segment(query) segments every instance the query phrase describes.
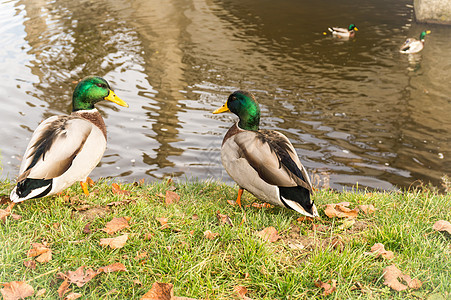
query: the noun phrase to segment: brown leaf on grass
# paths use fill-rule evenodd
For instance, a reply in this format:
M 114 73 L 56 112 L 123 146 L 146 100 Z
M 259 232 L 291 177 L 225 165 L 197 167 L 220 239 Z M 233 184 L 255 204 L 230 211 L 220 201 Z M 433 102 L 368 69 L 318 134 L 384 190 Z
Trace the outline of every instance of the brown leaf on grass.
M 401 291 L 405 290 L 409 288 L 413 289 L 417 289 L 421 287 L 422 285 L 421 281 L 417 279 L 411 279 L 410 275 L 403 274 L 394 264 L 390 266 L 389 266 L 384 269 L 384 280 L 385 278 L 384 284 L 397 291 Z M 398 278 L 400 278 L 407 283 L 407 286 L 398 281 Z
M 67 279 L 69 284 L 75 284 L 79 287 L 81 287 L 91 280 L 97 275 L 98 275 L 98 272 L 90 268 L 84 271 L 85 266 L 81 266 L 75 271 L 69 271 L 66 273 L 59 273 L 60 276 Z
M 6 210 L 0 209 L 0 221 L 5 222 L 7 217 L 11 214 L 11 212 Z
M 161 226 L 160 228 L 163 229 L 169 228 L 169 225 L 167 224 L 168 220 L 168 218 L 162 217 L 160 218 L 156 218 L 156 220 L 160 222 Z
M 391 251 L 385 250 L 385 248 L 383 244 L 381 243 L 375 243 L 371 248 L 371 252 L 369 253 L 374 253 L 375 255 L 375 257 L 377 257 L 381 256 L 386 259 L 393 259 L 394 257 L 394 253 Z
M 117 262 L 119 263 L 114 263 L 104 267 L 99 268 L 97 271 L 97 273 L 102 273 L 100 272 L 108 273 L 120 271 L 127 271 L 127 270 L 124 264 Z
M 10 300 L 23 299 L 31 296 L 35 293 L 33 287 L 25 282 L 19 281 L 13 281 L 8 283 L 3 283 L 3 287 L 0 291 L 2 295 L 4 300 Z
M 11 218 L 14 220 L 20 220 L 22 217 L 23 216 L 13 213 L 11 213 Z
M 198 220 L 199 218 L 200 217 L 196 214 L 193 214 L 192 219 L 193 220 Z
M 180 196 L 175 192 L 168 190 L 166 191 L 165 200 L 165 204 L 168 205 L 176 203 L 180 200 Z
M 29 261 L 25 261 L 23 262 L 25 267 L 32 269 L 35 269 L 36 267 L 36 262 L 32 260 L 27 260 Z
M 36 261 L 40 263 L 45 263 L 49 262 L 52 258 L 52 253 L 50 249 L 48 250 L 50 251 L 45 252 L 36 258 Z
M 87 177 L 86 182 L 90 187 L 94 186 L 95 184 L 95 182 L 89 177 Z
M 250 206 L 256 208 L 270 208 L 272 207 L 271 204 L 267 203 L 257 203 L 255 202 L 250 205 Z M 249 206 L 245 206 L 248 207 L 249 207 Z
M 433 229 L 437 231 L 445 231 L 451 234 L 451 223 L 447 221 L 443 220 L 439 220 L 433 225 Z
M 36 298 L 43 297 L 45 294 L 47 292 L 45 288 L 41 288 L 43 289 L 38 290 L 35 295 Z
M 249 292 L 248 291 L 247 288 L 243 286 L 239 285 L 234 287 L 234 291 L 240 299 L 249 300 L 253 300 L 245 295 Z
M 235 200 L 227 200 L 227 203 L 232 206 L 235 206 L 237 204 Z
M 233 225 L 232 221 L 228 215 L 224 214 L 220 214 L 219 210 L 218 212 L 217 210 L 216 216 L 220 224 L 226 224 L 231 226 L 232 228 L 233 226 Z
M 360 209 L 356 208 L 352 210 L 346 206 L 348 206 L 351 204 L 348 202 L 340 202 L 342 203 L 332 204 L 326 204 L 325 214 L 330 218 L 336 217 L 341 218 L 347 218 L 352 219 L 357 217 L 359 210 Z
M 51 260 L 51 250 L 47 246 L 40 243 L 32 243 L 32 249 L 28 250 L 27 255 L 29 257 L 36 257 L 37 255 L 36 261 L 40 262 L 41 263 L 45 263 Z
M 84 228 L 83 231 L 84 234 L 88 234 L 92 233 L 91 228 L 90 230 L 90 225 L 92 224 L 88 223 L 87 223 Z
M 315 282 L 315 286 L 320 288 L 324 288 L 323 296 L 327 296 L 329 295 L 336 290 L 337 281 L 335 280 L 328 280 L 327 283 L 320 280 L 318 280 Z
M 130 191 L 124 190 L 120 188 L 120 187 L 117 183 L 113 183 L 112 186 L 112 191 L 114 194 L 123 195 L 130 195 L 131 193 Z
M 148 256 L 146 255 L 149 254 L 145 251 L 138 253 L 136 257 L 133 259 L 138 260 L 139 260 L 144 258 Z
M 371 204 L 369 205 L 358 205 L 359 210 L 360 209 L 367 215 L 373 214 L 376 210 L 376 208 Z
M 77 293 L 71 292 L 73 293 L 68 294 L 63 300 L 72 300 L 77 299 L 83 296 L 81 295 L 83 294 Z
M 113 238 L 101 238 L 100 241 L 100 245 L 104 246 L 108 246 L 112 248 L 113 249 L 118 249 L 124 247 L 128 238 L 128 235 L 126 234 Z
M 163 283 L 155 282 L 152 286 L 152 287 L 147 293 L 142 296 L 141 300 L 173 300 L 174 296 L 173 287 L 173 285 L 169 283 Z
M 128 223 L 128 221 L 132 218 L 128 217 L 122 217 L 118 218 L 113 218 L 110 222 L 106 223 L 106 227 L 101 230 L 111 235 L 125 228 L 126 228 L 130 227 Z
M 274 242 L 281 238 L 280 237 L 277 231 L 277 229 L 272 226 L 270 226 L 257 233 L 258 236 L 264 240 L 270 242 Z
M 302 223 L 306 221 L 311 221 L 315 220 L 311 217 L 306 216 L 302 216 L 298 218 L 297 217 L 297 222 L 300 223 Z
M 67 292 L 71 289 L 68 289 L 70 285 L 69 280 L 66 276 L 63 282 L 60 286 L 57 291 L 60 298 L 62 298 L 66 292 Z M 64 276 L 66 275 L 61 273 L 59 274 L 62 274 Z
M 208 230 L 204 232 L 204 236 L 208 239 L 211 239 L 212 240 L 218 236 L 219 236 L 219 233 L 213 233 L 212 231 Z

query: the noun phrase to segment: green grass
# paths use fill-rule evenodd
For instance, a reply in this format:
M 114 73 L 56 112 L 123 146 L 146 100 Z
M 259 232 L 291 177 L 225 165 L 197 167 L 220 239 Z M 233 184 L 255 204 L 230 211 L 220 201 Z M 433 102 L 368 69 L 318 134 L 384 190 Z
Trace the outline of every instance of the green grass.
M 92 188 L 90 197 L 83 196 L 78 184 L 67 190 L 64 195 L 26 201 L 14 207 L 13 212 L 22 216 L 21 220 L 14 220 L 10 217 L 0 225 L 0 282 L 29 281 L 36 291 L 45 288 L 43 299 L 58 299 L 57 289 L 63 281 L 56 276 L 58 272 L 74 271 L 81 266 L 97 268 L 117 262 L 123 263 L 128 271 L 99 275 L 82 287 L 71 285 L 71 290 L 82 294 L 84 299 L 138 299 L 149 290 L 155 281 L 173 283 L 175 295 L 203 299 L 235 299 L 234 286 L 241 285 L 247 287 L 249 297 L 256 299 L 304 299 L 325 298 L 348 299 L 425 299 L 432 295 L 442 300 L 451 295 L 451 238 L 449 234 L 436 232 L 431 228 L 437 220 L 451 220 L 451 194 L 442 195 L 426 190 L 383 193 L 318 191 L 315 200 L 322 218 L 313 222 L 324 226 L 322 231 L 312 229 L 312 221 L 297 222 L 299 214 L 284 208 L 240 208 L 229 205 L 226 200 L 236 198 L 237 189 L 220 183 L 212 182 L 175 183 L 175 192 L 182 196 L 178 203 L 166 206 L 161 195 L 171 186 L 165 183 L 137 184 L 123 184 L 122 188 L 131 192 L 129 196 L 113 195 L 110 181 L 100 181 Z M 372 204 L 378 209 L 374 215 L 367 216 L 360 213 L 355 224 L 347 229 L 341 229 L 342 219 L 330 219 L 324 215 L 324 204 L 350 201 L 352 207 L 359 204 Z M 393 263 L 403 272 L 422 281 L 424 285 L 418 290 L 394 291 L 383 284 L 383 269 Z M 52 260 L 33 269 L 24 266 L 23 261 L 28 259 L 27 252 L 35 242 L 47 242 L 52 251 Z M 130 227 L 110 236 L 101 230 L 112 217 L 131 216 Z M 99 245 L 100 238 L 119 236 L 126 233 L 130 236 L 124 248 L 114 250 Z M 383 243 L 386 249 L 395 252 L 395 258 L 389 261 L 366 254 L 375 243 Z M 255 233 L 269 226 L 274 226 L 283 238 L 272 244 L 261 240 Z M 322 296 L 323 291 L 314 285 L 319 280 L 337 279 L 337 290 L 327 297 Z M 231 217 L 234 227 L 218 223 L 216 211 Z M 88 209 L 98 207 L 101 212 L 87 219 L 77 209 Z M 0 194 L 7 195 L 13 184 L 3 180 L 0 184 Z M 133 200 L 127 204 L 107 208 L 106 204 L 125 199 Z M 206 239 L 203 233 L 207 230 L 221 234 L 215 240 Z M 343 242 L 343 248 L 334 249 L 330 242 L 335 237 Z M 169 228 L 164 229 L 155 218 L 168 217 Z M 290 242 L 300 242 L 306 247 L 302 250 L 289 248 Z M 257 200 L 245 192 L 244 203 L 249 204 Z M 88 221 L 92 232 L 88 234 L 82 232 Z M 134 259 L 145 250 L 147 258 Z M 147 234 L 153 234 L 149 240 L 145 238 Z M 138 280 L 143 284 L 135 284 L 133 280 Z M 246 221 L 240 225 L 245 215 Z

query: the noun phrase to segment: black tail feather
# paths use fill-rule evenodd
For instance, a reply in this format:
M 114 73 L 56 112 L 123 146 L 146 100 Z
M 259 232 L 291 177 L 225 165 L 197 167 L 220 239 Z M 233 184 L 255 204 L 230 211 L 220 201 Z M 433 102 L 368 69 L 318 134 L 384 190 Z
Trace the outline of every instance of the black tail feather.
M 279 187 L 280 199 L 282 202 L 286 207 L 290 208 L 291 207 L 285 203 L 284 199 L 285 197 L 285 199 L 294 201 L 298 203 L 303 207 L 305 211 L 311 214 L 313 214 L 313 201 L 311 201 L 310 196 L 310 191 L 300 186 L 290 187 Z
M 52 179 L 40 179 L 26 178 L 26 179 L 22 181 L 17 183 L 17 187 L 16 191 L 17 195 L 21 198 L 24 198 L 28 196 L 32 191 L 37 189 L 48 185 L 48 189 L 47 187 L 42 193 L 31 198 L 38 198 L 46 196 L 51 190 L 52 188 Z

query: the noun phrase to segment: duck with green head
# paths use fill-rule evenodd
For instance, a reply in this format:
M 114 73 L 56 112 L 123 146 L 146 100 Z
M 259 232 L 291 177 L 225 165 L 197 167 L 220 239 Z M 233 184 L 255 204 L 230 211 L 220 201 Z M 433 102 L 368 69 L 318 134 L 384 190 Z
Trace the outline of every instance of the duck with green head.
M 42 197 L 55 194 L 62 191 L 77 181 L 80 181 L 85 194 L 89 195 L 86 182 L 87 177 L 100 161 L 106 148 L 107 134 L 105 124 L 101 115 L 94 105 L 99 101 L 106 100 L 113 102 L 121 106 L 128 107 L 128 104 L 116 96 L 105 79 L 95 76 L 89 76 L 80 81 L 73 92 L 71 115 L 53 116 L 43 121 L 34 132 L 24 154 L 16 185 L 10 195 L 10 199 L 16 203 L 29 199 Z
M 338 38 L 347 39 L 355 37 L 356 33 L 357 30 L 358 32 L 358 28 L 354 25 L 356 24 L 351 24 L 347 27 L 349 28 L 331 27 L 327 29 L 333 34 L 331 35 Z
M 239 116 L 239 121 L 230 128 L 223 139 L 221 153 L 222 162 L 226 171 L 239 186 L 237 202 L 241 207 L 241 197 L 244 189 L 248 191 L 258 198 L 272 204 L 292 209 L 304 215 L 312 217 L 319 215 L 311 197 L 312 187 L 308 174 L 299 159 L 293 146 L 286 136 L 276 131 L 259 129 L 260 115 L 260 108 L 253 94 L 246 91 L 236 91 L 229 96 L 227 102 L 220 108 L 214 111 L 215 114 L 229 111 Z
M 426 35 L 431 33 L 432 32 L 428 30 L 422 32 L 419 37 L 419 41 L 414 38 L 408 38 L 400 48 L 400 52 L 409 54 L 408 53 L 412 54 L 420 52 L 423 48 Z

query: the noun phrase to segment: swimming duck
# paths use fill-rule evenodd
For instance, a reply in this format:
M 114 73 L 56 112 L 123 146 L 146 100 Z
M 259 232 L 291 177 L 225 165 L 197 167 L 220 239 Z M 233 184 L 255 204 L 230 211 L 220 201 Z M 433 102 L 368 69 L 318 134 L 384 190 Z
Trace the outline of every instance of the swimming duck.
M 239 186 L 238 196 L 236 201 L 241 207 L 241 197 L 244 190 L 248 191 L 258 198 L 272 204 L 292 209 L 304 215 L 312 217 L 319 215 L 311 197 L 312 187 L 308 174 L 299 159 L 293 146 L 286 136 L 276 131 L 259 129 L 260 115 L 260 108 L 253 94 L 246 91 L 236 91 L 229 96 L 227 102 L 212 113 L 216 114 L 230 111 L 239 117 L 239 121 L 232 126 L 226 133 L 222 143 L 221 154 L 222 162 L 227 172 Z
M 411 53 L 411 54 L 420 52 L 423 49 L 424 45 L 425 37 L 426 35 L 431 33 L 432 32 L 428 30 L 422 32 L 419 37 L 419 41 L 414 38 L 408 38 L 401 47 L 400 50 L 401 53 Z
M 72 115 L 53 116 L 43 121 L 36 129 L 33 134 L 23 157 L 16 185 L 10 195 L 10 199 L 15 203 L 34 198 L 38 198 L 55 194 L 62 191 L 77 181 L 81 181 L 81 185 L 85 194 L 89 195 L 86 182 L 87 177 L 100 161 L 106 148 L 106 128 L 101 114 L 93 105 L 102 100 L 108 100 L 121 106 L 128 107 L 127 103 L 120 99 L 111 89 L 107 81 L 101 77 L 89 76 L 80 81 L 73 92 L 72 103 Z
M 352 38 L 353 38 L 358 30 L 358 29 L 354 24 L 350 24 L 348 28 L 333 27 L 328 29 L 332 34 L 334 37 L 347 39 Z

